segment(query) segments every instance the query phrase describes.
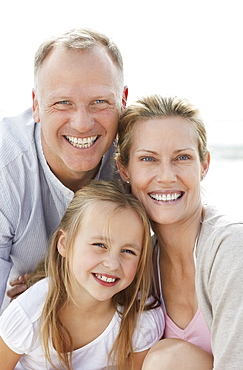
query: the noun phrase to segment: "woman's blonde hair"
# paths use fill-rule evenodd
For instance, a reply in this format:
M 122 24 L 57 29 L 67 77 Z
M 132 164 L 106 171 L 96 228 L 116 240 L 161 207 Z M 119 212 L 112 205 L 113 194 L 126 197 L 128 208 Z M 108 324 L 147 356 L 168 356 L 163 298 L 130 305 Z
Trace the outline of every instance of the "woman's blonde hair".
M 118 128 L 118 152 L 117 156 L 119 161 L 123 167 L 127 167 L 130 159 L 130 151 L 133 138 L 134 128 L 138 122 L 151 119 L 168 117 L 179 116 L 184 118 L 194 126 L 198 139 L 198 149 L 201 162 L 204 161 L 208 152 L 207 145 L 207 137 L 206 130 L 198 109 L 191 104 L 187 99 L 175 97 L 163 97 L 157 94 L 149 96 L 140 99 L 126 108 L 120 118 Z
M 149 307 L 146 306 L 146 301 L 150 294 L 151 284 L 151 270 L 152 250 L 150 232 L 150 225 L 144 208 L 138 200 L 118 181 L 97 181 L 93 180 L 90 184 L 78 191 L 75 195 L 52 238 L 47 259 L 47 273 L 49 280 L 49 289 L 46 301 L 41 316 L 40 333 L 47 359 L 52 365 L 56 369 L 51 360 L 49 346 L 51 337 L 52 344 L 56 350 L 62 368 L 72 370 L 72 351 L 68 354 L 66 348 L 72 348 L 72 338 L 65 328 L 60 319 L 60 311 L 70 300 L 74 301 L 71 290 L 71 284 L 73 284 L 73 276 L 70 267 L 70 258 L 74 241 L 88 206 L 97 202 L 111 202 L 116 204 L 115 210 L 130 209 L 134 210 L 138 215 L 141 220 L 144 230 L 142 250 L 135 278 L 131 284 L 127 288 L 112 297 L 115 308 L 122 306 L 121 323 L 118 335 L 107 360 L 117 364 L 117 369 L 121 369 L 129 352 L 133 358 L 132 337 L 138 315 L 146 308 L 153 308 L 156 304 L 155 300 Z M 66 232 L 66 248 L 67 254 L 65 258 L 60 255 L 57 249 L 57 245 L 61 230 Z M 132 360 L 131 370 L 133 367 L 133 362 Z M 69 341 L 65 340 L 69 337 Z

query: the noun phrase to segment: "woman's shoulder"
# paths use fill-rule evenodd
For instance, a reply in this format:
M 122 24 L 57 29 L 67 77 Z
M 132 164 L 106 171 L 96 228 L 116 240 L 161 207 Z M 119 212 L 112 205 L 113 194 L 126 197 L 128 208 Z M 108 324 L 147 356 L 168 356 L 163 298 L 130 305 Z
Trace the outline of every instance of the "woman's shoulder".
M 241 254 L 243 251 L 243 246 L 242 242 L 243 238 L 243 221 L 234 220 L 233 218 L 226 215 L 214 206 L 209 205 L 205 207 L 205 213 L 200 234 L 197 251 L 199 255 L 204 255 L 205 258 L 209 258 L 214 259 L 216 254 L 220 251 L 224 251 L 225 255 L 233 252 L 237 254 L 237 249 Z
M 243 232 L 243 215 L 241 220 L 231 215 L 228 215 L 223 212 L 220 210 L 215 206 L 209 205 L 205 205 L 204 210 L 205 208 L 205 213 L 204 217 L 203 222 L 204 229 L 209 229 L 211 233 L 214 229 L 215 232 L 229 229 L 231 230 L 236 229 L 242 232 Z

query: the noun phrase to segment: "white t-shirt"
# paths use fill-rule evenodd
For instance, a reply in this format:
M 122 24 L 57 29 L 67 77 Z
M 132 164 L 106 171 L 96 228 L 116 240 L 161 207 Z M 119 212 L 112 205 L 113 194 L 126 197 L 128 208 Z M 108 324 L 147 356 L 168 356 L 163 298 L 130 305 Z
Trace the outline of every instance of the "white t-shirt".
M 17 368 L 19 369 L 21 364 L 25 370 L 42 369 L 53 369 L 46 361 L 38 335 L 38 328 L 39 320 L 43 307 L 45 301 L 48 288 L 48 280 L 44 279 L 35 284 L 9 305 L 0 318 L 0 335 L 10 349 L 19 354 L 24 354 L 21 358 L 20 363 Z M 107 363 L 107 357 L 118 333 L 120 322 L 119 316 L 116 312 L 109 324 L 102 334 L 85 346 L 74 351 L 73 354 L 73 368 L 76 370 L 99 370 L 106 369 Z M 137 352 L 143 351 L 149 348 L 162 337 L 164 327 L 164 317 L 161 307 L 141 313 L 140 320 L 134 333 L 133 339 L 134 351 Z M 56 351 L 52 347 L 50 351 L 53 362 L 58 367 L 58 361 Z

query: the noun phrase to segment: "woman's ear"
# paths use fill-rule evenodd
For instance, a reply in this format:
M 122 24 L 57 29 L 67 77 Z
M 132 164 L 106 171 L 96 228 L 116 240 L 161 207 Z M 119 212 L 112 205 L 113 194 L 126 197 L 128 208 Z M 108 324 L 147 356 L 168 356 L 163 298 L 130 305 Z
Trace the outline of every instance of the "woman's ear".
M 66 235 L 64 231 L 63 230 L 59 230 L 59 236 L 58 240 L 57 247 L 59 253 L 62 257 L 66 257 Z
M 210 152 L 208 152 L 204 161 L 202 164 L 202 170 L 201 168 L 202 173 L 201 176 L 201 180 L 203 180 L 207 174 L 209 168 L 211 156 L 210 158 Z
M 122 180 L 126 182 L 129 181 L 129 177 L 127 169 L 122 165 L 119 159 L 119 156 L 116 161 L 116 164 L 119 172 L 122 179 Z

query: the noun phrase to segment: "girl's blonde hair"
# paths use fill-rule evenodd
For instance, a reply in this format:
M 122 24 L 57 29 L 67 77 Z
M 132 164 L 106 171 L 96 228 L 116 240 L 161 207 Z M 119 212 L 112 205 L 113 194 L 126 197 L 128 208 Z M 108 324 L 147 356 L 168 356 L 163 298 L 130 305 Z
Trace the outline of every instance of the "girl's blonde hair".
M 121 323 L 118 336 L 109 355 L 108 360 L 118 364 L 116 369 L 121 369 L 129 352 L 132 359 L 133 355 L 132 337 L 138 315 L 146 308 L 150 308 L 155 307 L 155 300 L 147 307 L 146 302 L 150 294 L 151 284 L 151 270 L 152 250 L 150 232 L 150 225 L 145 210 L 141 204 L 120 182 L 110 181 L 97 181 L 93 180 L 90 184 L 78 191 L 75 195 L 52 238 L 49 250 L 49 254 L 46 260 L 47 272 L 49 279 L 49 289 L 46 301 L 41 316 L 40 334 L 44 347 L 45 355 L 52 366 L 56 369 L 51 360 L 49 346 L 51 337 L 52 344 L 57 352 L 62 368 L 72 370 L 72 351 L 68 354 L 66 348 L 72 348 L 72 339 L 62 323 L 60 319 L 60 311 L 70 300 L 74 301 L 71 291 L 71 284 L 73 284 L 73 276 L 70 270 L 70 258 L 75 238 L 88 206 L 97 202 L 111 202 L 116 204 L 115 210 L 130 209 L 134 210 L 140 217 L 144 230 L 142 250 L 135 278 L 133 282 L 124 290 L 114 295 L 113 300 L 115 307 L 122 306 Z M 66 248 L 67 254 L 65 259 L 60 255 L 57 249 L 57 245 L 60 234 L 60 230 L 65 231 L 67 243 Z M 66 339 L 68 336 L 69 339 L 68 344 Z M 133 367 L 133 359 L 132 361 L 131 370 Z
M 179 116 L 184 118 L 194 126 L 198 139 L 198 149 L 201 162 L 205 160 L 208 152 L 207 145 L 207 137 L 206 130 L 198 109 L 194 106 L 185 98 L 171 97 L 163 97 L 157 94 L 149 96 L 140 99 L 126 108 L 120 118 L 118 128 L 118 152 L 117 157 L 122 166 L 126 168 L 128 165 L 130 158 L 130 153 L 133 137 L 134 129 L 137 124 L 142 121 L 151 119 L 168 117 Z

